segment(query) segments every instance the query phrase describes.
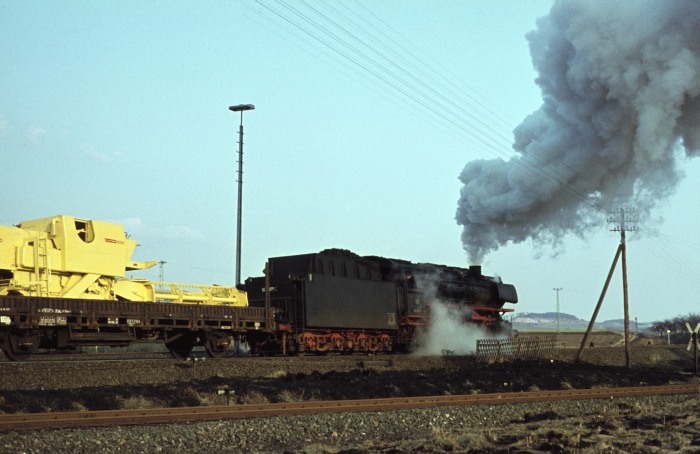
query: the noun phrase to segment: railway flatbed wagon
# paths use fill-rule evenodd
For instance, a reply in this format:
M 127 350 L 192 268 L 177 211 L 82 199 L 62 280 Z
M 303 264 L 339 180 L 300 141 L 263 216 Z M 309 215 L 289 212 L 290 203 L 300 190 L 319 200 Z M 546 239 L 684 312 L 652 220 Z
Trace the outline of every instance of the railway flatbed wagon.
M 186 357 L 195 346 L 203 346 L 211 357 L 220 357 L 225 353 L 234 338 L 244 340 L 249 333 L 272 330 L 272 318 L 264 307 L 248 307 L 196 304 L 178 304 L 167 302 L 142 302 L 11 296 L 1 296 L 0 304 L 0 346 L 10 360 L 25 360 L 39 348 L 66 349 L 88 345 L 125 346 L 136 340 L 161 340 L 176 359 Z

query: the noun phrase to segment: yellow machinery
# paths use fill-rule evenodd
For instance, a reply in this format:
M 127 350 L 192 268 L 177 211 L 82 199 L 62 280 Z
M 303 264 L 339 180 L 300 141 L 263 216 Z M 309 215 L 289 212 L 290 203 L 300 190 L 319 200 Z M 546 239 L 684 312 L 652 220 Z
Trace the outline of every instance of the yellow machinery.
M 121 225 L 102 221 L 78 219 L 68 215 L 59 215 L 54 217 L 22 222 L 15 227 L 0 226 L 0 295 L 15 295 L 102 300 L 123 300 L 145 302 L 163 301 L 177 303 L 240 306 L 248 306 L 246 293 L 233 287 L 153 282 L 145 279 L 133 279 L 124 277 L 127 271 L 147 269 L 155 265 L 156 261 L 140 262 L 130 260 L 138 242 L 127 238 Z

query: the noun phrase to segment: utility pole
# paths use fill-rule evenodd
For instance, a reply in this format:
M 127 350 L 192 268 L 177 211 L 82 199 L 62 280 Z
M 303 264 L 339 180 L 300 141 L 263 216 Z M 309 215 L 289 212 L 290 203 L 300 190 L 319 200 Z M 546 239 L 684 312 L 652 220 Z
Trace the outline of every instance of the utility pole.
M 630 347 L 629 316 L 628 293 L 627 268 L 626 263 L 626 230 L 635 231 L 637 226 L 632 225 L 628 227 L 627 223 L 637 223 L 637 214 L 636 210 L 631 210 L 626 213 L 625 209 L 621 208 L 615 215 L 609 218 L 609 222 L 613 222 L 617 224 L 611 231 L 619 231 L 621 236 L 620 245 L 622 264 L 623 294 L 624 318 L 625 351 L 626 361 L 626 367 L 630 368 Z
M 587 339 L 594 325 L 599 310 L 601 306 L 618 260 L 622 256 L 623 301 L 624 299 L 624 329 L 626 361 L 626 367 L 630 367 L 629 319 L 627 270 L 626 265 L 626 250 L 625 231 L 636 231 L 635 223 L 638 222 L 637 210 L 629 210 L 619 209 L 614 215 L 608 218 L 608 222 L 618 224 L 611 231 L 619 231 L 621 235 L 621 239 L 602 292 L 578 351 L 575 361 L 577 362 L 584 347 Z
M 560 307 L 559 292 L 564 289 L 562 288 L 553 288 L 553 289 L 556 293 L 556 332 L 557 336 L 559 335 L 560 331 Z

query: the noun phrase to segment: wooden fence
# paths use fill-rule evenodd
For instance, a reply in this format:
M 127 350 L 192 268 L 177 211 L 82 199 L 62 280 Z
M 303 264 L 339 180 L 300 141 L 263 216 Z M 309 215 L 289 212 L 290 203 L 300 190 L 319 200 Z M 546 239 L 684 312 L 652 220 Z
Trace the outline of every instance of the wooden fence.
M 483 339 L 477 340 L 476 356 L 479 363 L 491 363 L 518 360 L 527 360 L 540 359 L 544 357 L 550 357 L 553 355 L 555 342 L 555 335 L 543 337 L 521 337 L 510 339 Z

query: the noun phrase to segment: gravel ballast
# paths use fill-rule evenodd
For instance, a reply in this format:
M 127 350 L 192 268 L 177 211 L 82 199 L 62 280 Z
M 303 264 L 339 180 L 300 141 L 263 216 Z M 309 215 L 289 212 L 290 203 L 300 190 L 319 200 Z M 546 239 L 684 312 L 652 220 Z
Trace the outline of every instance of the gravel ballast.
M 445 451 L 506 452 L 518 449 L 537 451 L 583 452 L 589 449 L 596 452 L 696 452 L 700 442 L 700 429 L 697 416 L 700 406 L 699 397 L 677 396 L 606 400 L 568 401 L 531 404 L 442 408 L 371 413 L 352 413 L 244 420 L 156 426 L 43 431 L 5 434 L 0 439 L 0 445 L 4 452 L 43 453 L 106 452 L 110 453 L 157 452 L 341 452 L 348 449 L 357 452 L 439 452 Z

